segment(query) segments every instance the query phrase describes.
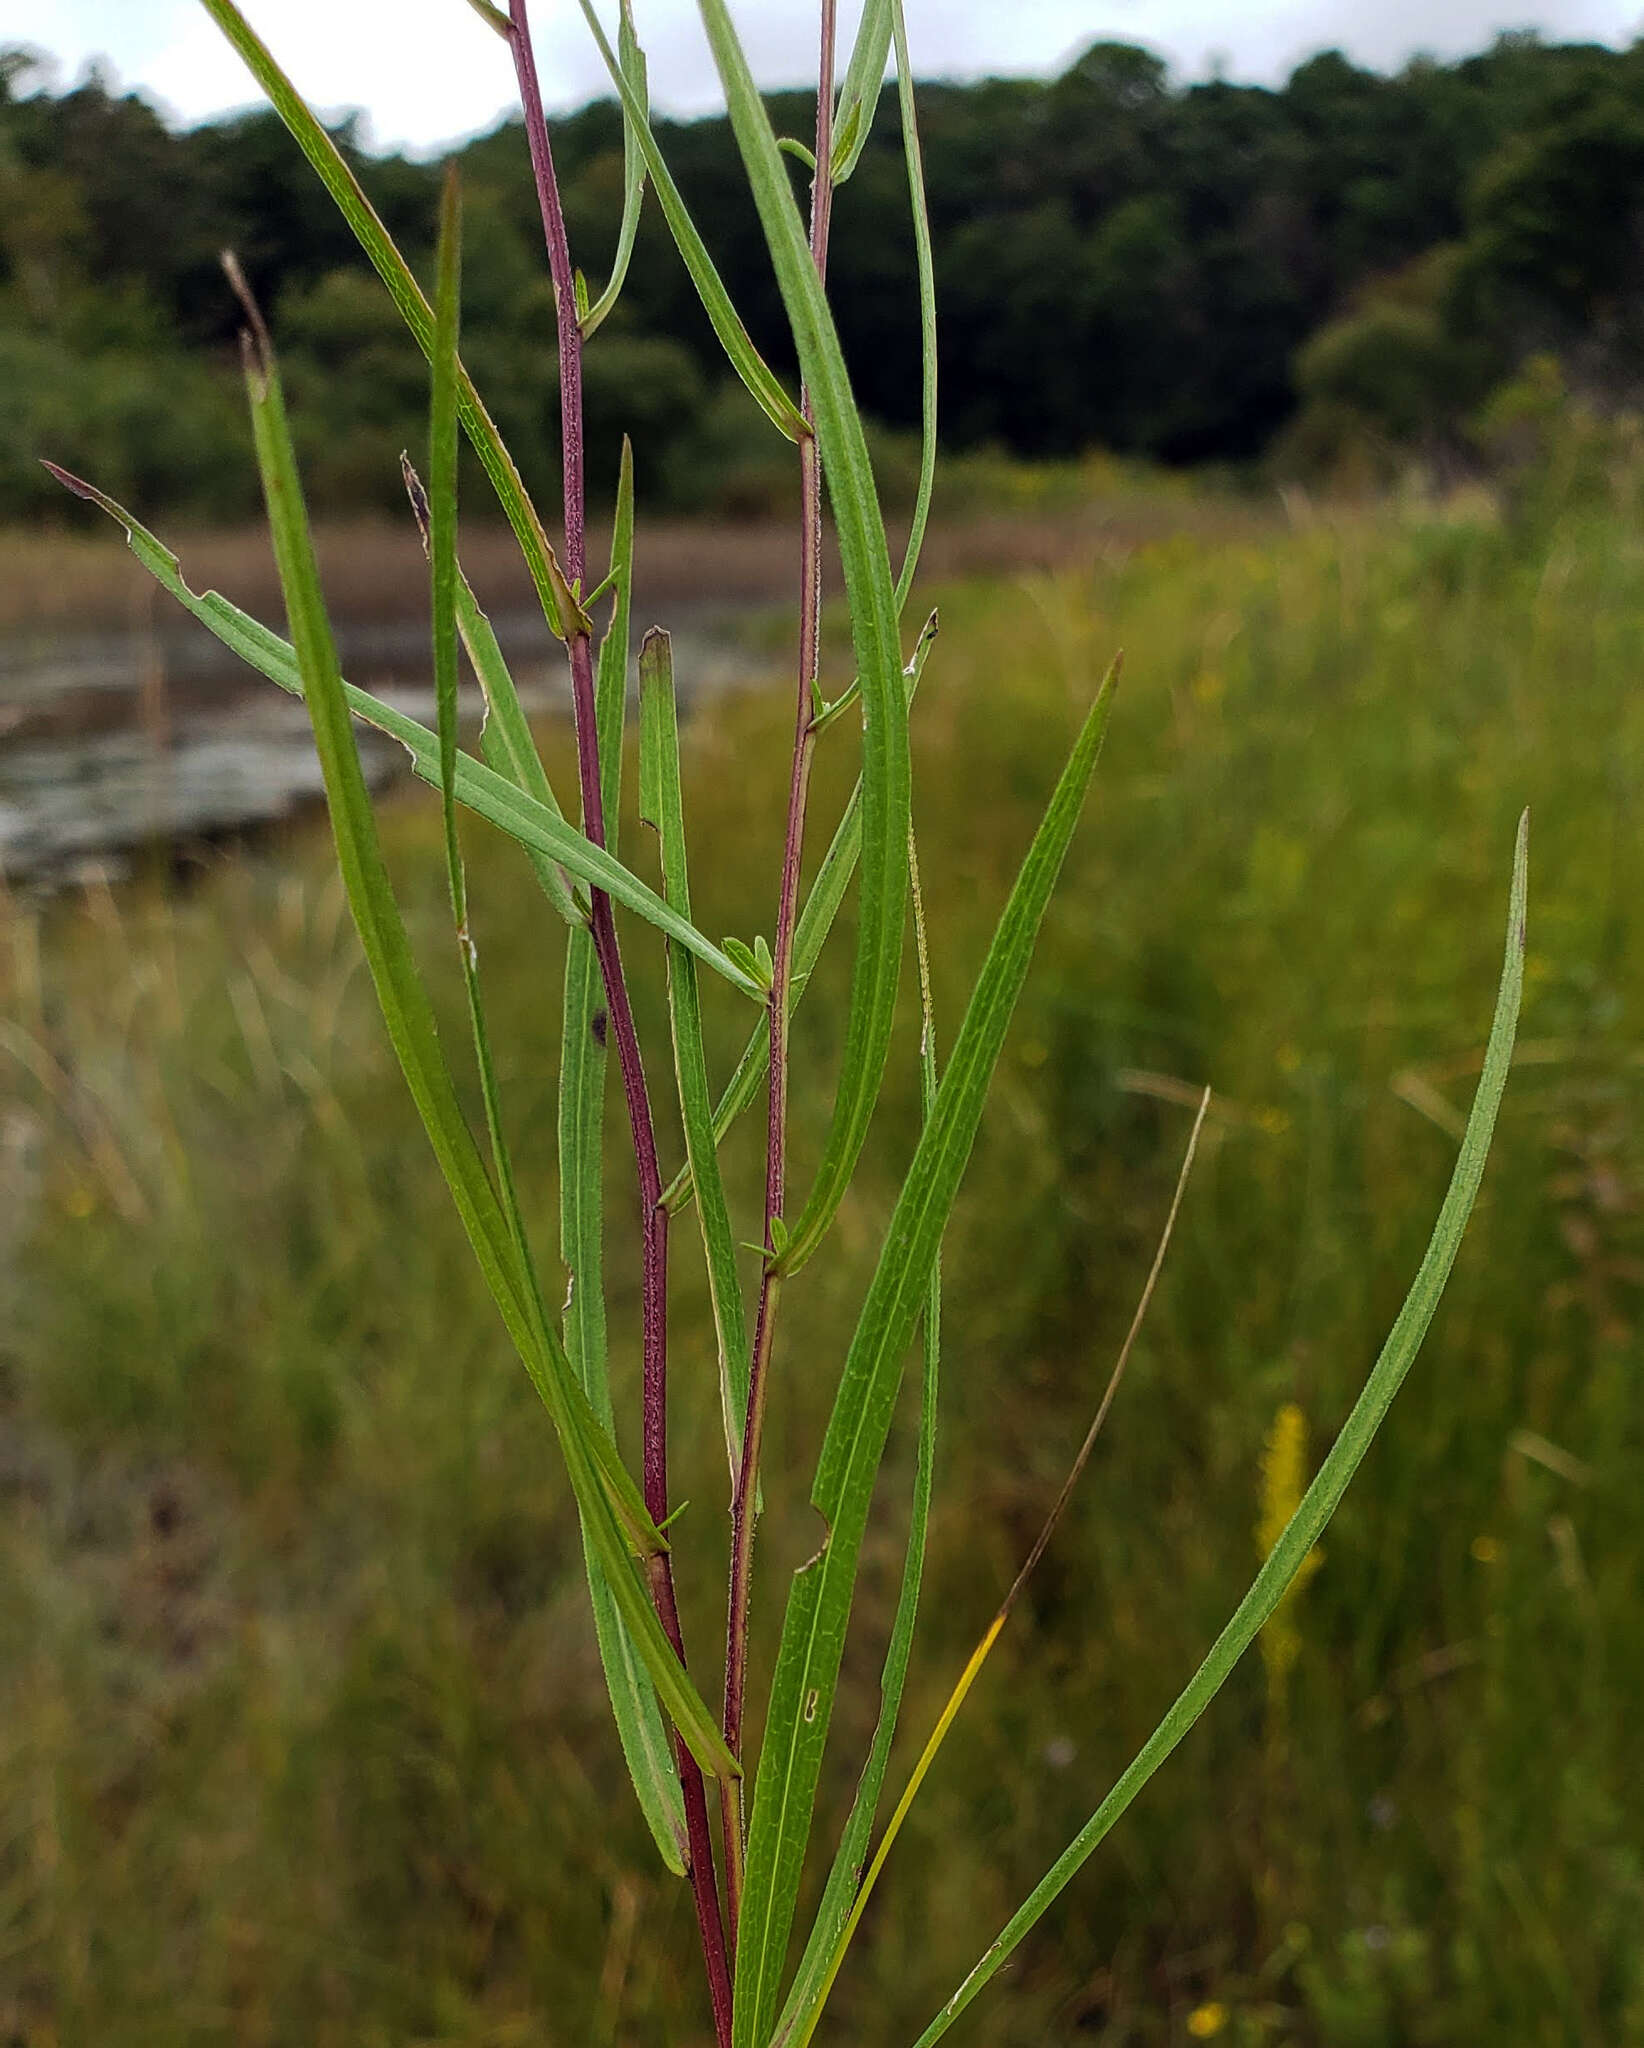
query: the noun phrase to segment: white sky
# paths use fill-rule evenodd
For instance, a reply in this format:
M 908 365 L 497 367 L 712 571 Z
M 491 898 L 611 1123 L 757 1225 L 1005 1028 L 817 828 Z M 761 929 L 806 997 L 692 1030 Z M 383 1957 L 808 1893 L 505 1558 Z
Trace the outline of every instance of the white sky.
M 1044 0 L 907 0 L 911 43 L 920 76 L 972 77 L 989 73 L 1051 73 L 1098 36 L 1143 43 L 1166 55 L 1181 76 L 1196 76 L 1218 63 L 1233 78 L 1274 83 L 1307 53 L 1337 45 L 1362 64 L 1391 69 L 1418 51 L 1451 57 L 1480 49 L 1501 29 L 1536 27 L 1549 39 L 1627 43 L 1644 30 L 1643 0 L 1317 0 Z M 311 101 L 325 109 L 362 108 L 377 146 L 424 149 L 489 125 L 513 100 L 506 48 L 460 0 L 242 0 L 246 13 Z M 0 42 L 42 46 L 58 60 L 65 83 L 92 57 L 108 58 L 121 84 L 147 92 L 175 119 L 190 123 L 248 103 L 256 96 L 238 60 L 195 0 L 0 0 Z M 698 30 L 694 0 L 635 0 L 656 101 L 671 111 L 700 112 L 716 102 L 714 71 Z M 740 0 L 735 12 L 762 84 L 801 84 L 814 65 L 815 0 Z M 573 0 L 533 0 L 533 21 L 545 93 L 557 107 L 579 104 L 605 90 L 604 74 Z M 842 45 L 861 1 L 842 0 Z M 614 18 L 614 0 L 600 0 L 607 20 Z

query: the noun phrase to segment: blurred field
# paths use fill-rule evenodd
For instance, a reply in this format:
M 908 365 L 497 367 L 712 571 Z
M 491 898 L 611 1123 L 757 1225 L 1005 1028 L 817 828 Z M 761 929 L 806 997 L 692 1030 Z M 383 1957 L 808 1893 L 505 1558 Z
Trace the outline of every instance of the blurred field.
M 923 561 L 927 578 L 938 583 L 974 574 L 1050 569 L 1101 551 L 1125 551 L 1183 531 L 1226 538 L 1266 524 L 1260 504 L 1228 490 L 1194 489 L 1170 473 L 1100 455 L 1031 465 L 982 450 L 945 461 Z M 69 525 L 0 528 L 0 638 L 130 628 L 150 615 L 154 586 L 111 523 L 64 498 Z M 750 499 L 762 509 L 740 521 L 675 518 L 649 522 L 637 600 L 656 607 L 711 598 L 722 605 L 781 602 L 793 596 L 796 471 L 785 462 L 768 466 Z M 380 517 L 320 522 L 315 535 L 334 615 L 343 620 L 400 621 L 426 606 L 426 562 L 412 521 Z M 263 526 L 196 529 L 157 517 L 161 537 L 179 554 L 193 588 L 217 588 L 262 618 L 281 614 L 279 586 Z M 464 567 L 484 604 L 501 609 L 535 605 L 535 592 L 511 533 L 499 523 L 464 528 Z M 878 474 L 902 526 L 917 484 L 918 445 L 885 433 L 877 436 Z M 597 558 L 608 552 L 608 533 L 594 527 L 590 549 Z
M 1634 524 L 1586 513 L 1514 531 L 1481 507 L 1187 533 L 942 590 L 942 630 L 916 709 L 919 826 L 946 1035 L 1076 719 L 1115 645 L 1129 657 L 1107 755 L 1017 1020 L 949 1247 L 940 1503 L 905 1729 L 919 1741 L 1066 1469 L 1145 1270 L 1189 1123 L 1178 1096 L 1214 1084 L 1213 1131 L 1130 1379 L 1079 1498 L 898 1847 L 824 2034 L 878 2048 L 909 2042 L 1110 1783 L 1208 1643 L 1255 1567 L 1264 1439 L 1294 1401 L 1318 1450 L 1343 1417 L 1414 1269 L 1447 1175 L 1495 989 L 1514 819 L 1533 806 L 1529 989 L 1520 1056 L 1480 1208 L 1431 1339 L 1297 1606 L 1289 1677 L 1253 1659 L 956 2036 L 996 2048 L 1218 2040 L 1337 2048 L 1644 2043 L 1643 1073 L 1639 1060 L 1644 545 Z M 21 2044 L 655 2044 L 709 2040 L 686 1895 L 660 1878 L 607 1731 L 573 1525 L 546 1424 L 486 1305 L 381 1038 L 321 832 L 303 827 L 182 895 L 94 892 L 6 922 L 0 1232 L 0 2039 Z M 756 1632 L 769 1652 L 787 1571 L 812 1545 L 803 1496 L 835 1372 L 916 1118 L 912 1014 L 875 1143 L 832 1246 L 792 1291 L 777 1384 Z M 768 927 L 785 771 L 785 696 L 709 706 L 687 739 L 694 895 L 709 933 Z M 559 941 L 520 862 L 474 833 L 476 925 L 530 1204 L 550 1215 Z M 726 1491 L 703 1288 L 689 1221 L 676 1238 L 678 1546 L 695 1667 L 716 1675 Z M 905 1505 L 911 1412 L 893 1446 L 828 1798 L 841 1819 L 868 1726 Z M 823 1113 L 845 982 L 820 972 L 795 1025 L 802 1174 Z M 437 817 L 408 797 L 388 827 L 417 927 L 444 972 Z M 637 929 L 626 936 L 654 1068 L 663 1070 L 659 962 Z M 815 851 L 851 775 L 842 739 L 818 767 Z M 613 1254 L 614 1312 L 632 1351 L 638 1276 L 624 1240 Z M 709 1019 L 724 1059 L 747 1026 L 729 998 Z M 733 1146 L 733 1198 L 758 1172 L 753 1130 Z

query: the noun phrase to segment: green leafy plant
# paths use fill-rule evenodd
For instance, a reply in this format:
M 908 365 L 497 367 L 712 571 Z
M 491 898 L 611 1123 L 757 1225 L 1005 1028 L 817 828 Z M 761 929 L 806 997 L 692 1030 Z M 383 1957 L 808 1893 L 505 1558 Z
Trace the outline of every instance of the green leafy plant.
M 88 483 L 56 473 L 119 520 L 144 566 L 230 648 L 309 706 L 350 906 L 394 1049 L 503 1324 L 549 1413 L 579 1512 L 596 1633 L 619 1741 L 660 1857 L 691 1886 L 719 2048 L 809 2041 L 909 1805 L 1050 1536 L 1107 1415 L 1166 1250 L 1205 1113 L 1204 1097 L 1142 1301 L 1088 1437 L 1022 1571 L 955 1687 L 875 1848 L 874 1833 L 914 1639 L 934 1474 L 940 1355 L 940 1248 L 1042 920 L 1094 777 L 1114 706 L 1118 662 L 1101 681 L 1012 888 L 945 1061 L 939 1063 L 912 804 L 909 710 L 936 628 L 907 616 L 936 462 L 936 303 L 902 0 L 870 0 L 836 86 L 834 0 L 823 0 L 814 144 L 775 135 L 724 0 L 699 1 L 803 379 L 795 397 L 757 354 L 649 129 L 646 62 L 625 0 L 614 47 L 590 0 L 581 1 L 626 121 L 625 213 L 608 280 L 596 298 L 571 259 L 524 1 L 470 0 L 515 63 L 557 312 L 564 497 L 555 545 L 460 358 L 461 202 L 454 178 L 445 186 L 432 302 L 382 227 L 334 144 L 231 0 L 204 0 L 330 191 L 431 364 L 427 478 L 405 471 L 430 563 L 436 720 L 432 730 L 344 682 L 327 616 L 272 343 L 243 279 L 245 371 L 259 468 L 291 630 L 285 641 L 213 593 L 195 595 L 158 539 Z M 626 728 L 636 527 L 631 460 L 623 459 L 610 557 L 597 579 L 589 560 L 582 406 L 583 353 L 620 294 L 649 183 L 731 365 L 796 456 L 801 478 L 801 593 L 791 777 L 772 938 L 710 940 L 693 921 L 670 641 L 655 629 L 639 645 L 640 815 L 659 841 L 660 892 L 624 865 L 614 840 Z M 838 1379 L 810 1498 L 824 1524 L 817 1554 L 793 1576 L 759 1741 L 748 1722 L 749 1626 L 765 1439 L 785 1299 L 836 1220 L 871 1124 L 889 1056 L 910 913 L 920 993 L 922 1122 Z M 1480 1182 L 1511 1055 L 1523 970 L 1527 833 L 1521 824 L 1513 869 L 1505 961 L 1482 1076 L 1430 1247 L 1359 1400 L 1225 1629 L 1130 1765 L 919 2039 L 925 2048 L 969 2005 L 1183 1737 L 1293 1586 L 1413 1360 L 1439 1300 Z M 854 168 L 893 57 L 914 228 L 923 353 L 924 430 L 917 503 L 904 556 L 893 565 L 865 436 L 826 294 L 833 193 Z M 513 838 L 529 857 L 550 915 L 569 925 L 559 1090 L 560 1256 L 568 1285 L 546 1285 L 516 1180 L 470 920 L 461 834 L 465 812 Z M 723 1705 L 713 1712 L 688 1668 L 670 1547 L 668 1270 L 674 1219 L 694 1208 L 708 1277 L 732 1495 Z M 920 1338 L 921 1419 L 909 1529 L 876 1729 L 797 1969 L 787 1969 L 865 1534 L 905 1362 Z M 576 725 L 579 825 L 555 798 L 501 650 L 459 567 L 458 442 L 465 432 L 527 559 L 547 623 L 564 647 Z M 452 928 L 468 1015 L 482 1135 L 471 1128 L 392 886 L 356 750 L 356 718 L 394 734 L 439 795 Z M 615 1052 L 639 1195 L 642 1266 L 642 1463 L 636 1480 L 619 1450 L 608 1363 L 602 1127 L 608 1047 Z M 790 1189 L 788 1111 L 792 1015 L 853 881 L 855 960 L 831 1111 L 808 1188 Z M 662 1063 L 642 1046 L 618 934 L 619 905 L 632 943 L 665 948 L 671 1059 L 685 1158 L 666 1181 L 652 1088 Z M 824 737 L 858 735 L 861 773 L 807 894 L 801 887 L 812 765 Z M 858 674 L 831 704 L 820 692 L 824 499 L 831 507 Z M 756 1236 L 734 1219 L 718 1148 L 764 1087 L 765 1188 Z M 756 1007 L 745 1051 L 716 1101 L 703 1024 L 703 969 Z M 465 649 L 488 704 L 479 759 L 458 743 L 460 649 Z M 750 1317 L 738 1242 L 759 1257 Z M 810 172 L 808 224 L 793 189 L 793 160 Z

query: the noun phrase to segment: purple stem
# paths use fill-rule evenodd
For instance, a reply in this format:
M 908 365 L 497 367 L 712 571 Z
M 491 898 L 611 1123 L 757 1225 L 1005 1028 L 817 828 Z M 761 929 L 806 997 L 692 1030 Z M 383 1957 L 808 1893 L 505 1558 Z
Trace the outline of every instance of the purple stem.
M 648 1090 L 609 897 L 593 889 L 590 902 L 590 924 L 620 1069 L 636 1159 L 643 1232 L 643 1493 L 648 1514 L 660 1526 L 669 1514 L 667 1462 L 667 1212 L 665 1208 Z M 510 36 L 554 289 L 560 365 L 566 574 L 579 597 L 586 580 L 586 516 L 581 350 L 574 277 L 524 0 L 510 0 Z M 687 1825 L 688 1860 L 719 2048 L 730 2048 L 732 1987 L 702 1772 L 677 1731 L 674 1739 Z M 593 844 L 606 842 L 590 636 L 566 619 L 584 827 Z M 649 1582 L 658 1617 L 683 1667 L 687 1663 L 669 1555 L 648 1560 Z
M 723 1728 L 728 1746 L 740 1762 L 743 1742 L 749 1611 L 759 1469 L 771 1354 L 782 1283 L 774 1267 L 774 1223 L 784 1213 L 788 1087 L 788 1010 L 808 789 L 816 736 L 812 720 L 819 667 L 819 627 L 822 578 L 822 473 L 809 395 L 801 391 L 801 409 L 813 429 L 800 443 L 802 506 L 798 672 L 795 731 L 770 995 L 765 1230 L 767 1257 L 759 1293 L 743 1443 L 732 1504 L 732 1543 Z M 825 281 L 833 190 L 831 164 L 837 0 L 821 0 L 821 35 L 810 246 L 819 276 Z M 740 1780 L 720 1786 L 728 1897 L 733 1939 L 740 1908 L 743 1862 L 743 1828 Z

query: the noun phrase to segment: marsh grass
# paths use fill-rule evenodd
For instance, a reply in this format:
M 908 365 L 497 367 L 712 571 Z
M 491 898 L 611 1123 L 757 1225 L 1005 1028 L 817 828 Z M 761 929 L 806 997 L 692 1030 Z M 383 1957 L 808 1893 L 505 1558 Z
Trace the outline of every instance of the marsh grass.
M 1579 520 L 1526 540 L 1490 522 L 1386 517 L 1219 546 L 1185 537 L 1088 574 L 940 589 L 945 632 L 916 716 L 922 865 L 948 1013 L 980 952 L 1093 664 L 1116 639 L 1135 649 L 1098 832 L 1076 841 L 950 1234 L 941 1463 L 921 1633 L 903 1718 L 918 1743 L 1061 1483 L 1150 1256 L 1186 1120 L 1162 1084 L 1215 1085 L 1205 1154 L 1106 1444 L 913 1812 L 834 1997 L 835 2025 L 875 2039 L 911 2037 L 1149 1729 L 1254 1569 L 1263 1443 L 1286 1400 L 1328 1442 L 1405 1286 L 1455 1140 L 1408 1101 L 1412 1073 L 1454 1109 L 1467 1099 L 1494 965 L 1500 846 L 1524 794 L 1536 802 L 1542 866 L 1525 1031 L 1495 1165 L 1423 1362 L 1297 1602 L 1287 1751 L 1266 1752 L 1264 1673 L 1252 1661 L 994 1990 L 986 2039 L 1174 2041 L 1218 2003 L 1230 2041 L 1644 2040 L 1635 1930 L 1644 1901 L 1630 1789 L 1640 1778 L 1638 1295 L 1644 1191 L 1636 1053 L 1644 560 L 1622 528 Z M 586 1611 L 575 1529 L 523 1376 L 500 1354 L 374 1016 L 322 835 L 294 828 L 267 859 L 235 861 L 186 898 L 98 894 L 8 923 L 6 1022 L 48 1048 L 70 1092 L 14 1085 L 39 1130 L 37 1207 L 9 1284 L 6 1415 L 4 2017 L 27 2040 L 706 2039 L 688 1991 L 694 1934 L 622 1782 Z M 516 853 L 475 836 L 468 859 L 526 1206 L 551 1211 L 559 961 Z M 714 705 L 684 735 L 694 905 L 709 930 L 750 929 L 762 896 L 736 849 L 780 832 L 787 711 L 778 693 Z M 688 1632 L 709 1629 L 724 1461 L 711 1326 L 698 1269 L 675 1273 L 680 1567 Z M 918 1113 L 910 1010 L 834 1261 L 811 1269 L 807 1340 L 842 1346 Z M 899 1420 L 840 1715 L 841 1752 L 865 1747 L 912 1449 L 912 1407 Z M 773 1579 L 812 1539 L 796 1498 L 825 1418 L 825 1390 L 796 1379 L 772 1431 L 765 1531 Z M 437 958 L 448 922 L 436 816 L 411 797 L 382 819 L 415 934 Z M 798 1020 L 801 1129 L 845 991 L 826 955 Z M 757 1200 L 762 1146 L 750 1128 L 726 1150 L 732 1202 Z M 612 1317 L 635 1312 L 638 1260 L 612 1231 Z M 641 1031 L 667 1030 L 656 960 L 634 962 Z M 723 1072 L 741 1025 L 710 1008 L 710 1054 Z M 850 767 L 822 754 L 815 802 L 842 801 Z M 846 1768 L 823 1780 L 823 1828 L 843 1820 Z M 776 1616 L 756 1608 L 752 1662 L 769 1666 Z M 437 983 L 445 1030 L 461 1029 L 455 974 Z M 565 783 L 567 736 L 546 728 L 548 773 Z M 623 841 L 647 862 L 629 779 Z M 734 773 L 741 815 L 711 802 Z
M 1269 504 L 1241 493 L 1204 488 L 1192 495 L 1177 480 L 1100 465 L 1070 465 L 1062 477 L 994 456 L 955 460 L 959 480 L 942 470 L 922 560 L 925 589 L 969 575 L 1047 572 L 1154 544 L 1173 533 L 1226 538 L 1259 535 L 1280 516 Z M 152 583 L 122 541 L 101 530 L 9 529 L 0 532 L 0 633 L 17 636 L 54 631 L 129 631 L 151 601 Z M 683 604 L 791 605 L 794 580 L 792 518 L 764 514 L 737 519 L 647 517 L 645 547 L 636 568 L 642 600 L 660 612 Z M 415 531 L 404 521 L 317 521 L 315 539 L 329 603 L 338 621 L 400 621 L 427 603 L 427 568 Z M 185 555 L 192 578 L 270 622 L 281 617 L 281 593 L 264 528 L 179 531 L 167 526 L 166 538 Z M 487 609 L 517 611 L 535 604 L 532 586 L 511 534 L 481 510 L 463 526 L 463 566 Z M 590 524 L 591 546 L 602 560 L 609 550 L 609 511 Z M 894 549 L 906 542 L 906 513 L 892 508 L 887 521 Z

